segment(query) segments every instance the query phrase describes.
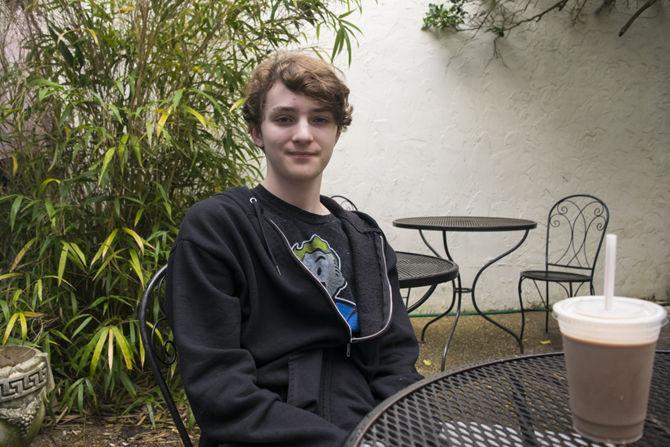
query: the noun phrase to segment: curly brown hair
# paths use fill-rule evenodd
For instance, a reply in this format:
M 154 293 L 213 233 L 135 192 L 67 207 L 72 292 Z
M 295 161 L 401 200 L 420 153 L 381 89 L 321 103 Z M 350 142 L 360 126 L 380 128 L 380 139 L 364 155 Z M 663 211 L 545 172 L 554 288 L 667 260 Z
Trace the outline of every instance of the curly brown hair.
M 318 58 L 299 52 L 280 52 L 272 55 L 259 64 L 252 73 L 246 88 L 246 100 L 242 110 L 243 116 L 250 129 L 259 129 L 262 122 L 265 103 L 267 93 L 277 81 L 281 81 L 289 90 L 306 95 L 324 104 L 333 115 L 339 130 L 345 130 L 352 122 L 352 107 L 348 102 L 349 89 L 338 75 L 339 70 L 330 64 Z

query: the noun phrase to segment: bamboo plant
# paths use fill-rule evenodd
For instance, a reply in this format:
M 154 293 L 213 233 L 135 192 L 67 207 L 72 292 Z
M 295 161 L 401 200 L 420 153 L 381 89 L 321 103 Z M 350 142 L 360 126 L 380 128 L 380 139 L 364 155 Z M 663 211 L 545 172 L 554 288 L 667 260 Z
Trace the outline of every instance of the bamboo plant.
M 351 55 L 351 41 L 359 31 L 349 20 L 361 0 L 120 0 L 100 1 L 36 0 L 2 3 L 0 20 L 3 51 L 0 55 L 0 336 L 3 343 L 23 343 L 40 347 L 49 353 L 57 385 L 53 398 L 55 414 L 128 412 L 145 405 L 152 416 L 156 393 L 144 364 L 145 352 L 139 338 L 136 308 L 147 280 L 166 260 L 183 214 L 192 203 L 229 187 L 257 180 L 259 152 L 250 141 L 240 114 L 244 82 L 251 68 L 273 50 L 305 44 L 307 37 L 326 32 L 335 35 L 331 58 L 344 50 Z

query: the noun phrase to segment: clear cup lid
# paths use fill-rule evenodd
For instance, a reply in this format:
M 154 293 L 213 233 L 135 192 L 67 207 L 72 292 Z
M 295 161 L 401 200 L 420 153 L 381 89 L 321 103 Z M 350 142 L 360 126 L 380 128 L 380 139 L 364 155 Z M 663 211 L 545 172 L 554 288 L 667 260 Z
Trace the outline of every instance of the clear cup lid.
M 618 344 L 635 344 L 652 342 L 656 340 L 661 328 L 667 321 L 667 312 L 662 306 L 645 300 L 621 297 L 612 297 L 609 308 L 605 310 L 605 300 L 603 296 L 585 296 L 566 299 L 554 304 L 553 313 L 563 334 L 589 341 L 606 342 Z

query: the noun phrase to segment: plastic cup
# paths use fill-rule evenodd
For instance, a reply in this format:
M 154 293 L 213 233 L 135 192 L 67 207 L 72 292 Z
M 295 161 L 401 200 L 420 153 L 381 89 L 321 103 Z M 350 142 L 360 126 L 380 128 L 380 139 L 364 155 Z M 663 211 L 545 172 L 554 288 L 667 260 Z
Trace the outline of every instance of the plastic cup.
M 647 408 L 656 345 L 661 328 L 667 321 L 667 311 L 661 306 L 644 300 L 612 296 L 609 308 L 605 311 L 604 296 L 585 296 L 562 300 L 553 305 L 553 315 L 557 319 L 562 336 L 568 377 L 569 399 L 574 429 L 580 434 L 595 441 L 623 444 L 636 441 L 642 437 Z

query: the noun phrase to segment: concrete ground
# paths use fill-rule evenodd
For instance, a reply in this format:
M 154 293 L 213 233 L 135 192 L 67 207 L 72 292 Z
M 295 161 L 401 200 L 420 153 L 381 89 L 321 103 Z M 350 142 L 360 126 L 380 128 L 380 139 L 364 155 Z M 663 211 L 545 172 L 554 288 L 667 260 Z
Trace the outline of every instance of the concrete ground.
M 515 340 L 509 335 L 479 316 L 461 315 L 447 356 L 446 371 L 452 371 L 470 365 L 488 362 L 498 359 L 519 355 L 519 350 Z M 524 339 L 524 353 L 529 354 L 562 351 L 562 343 L 556 320 L 550 314 L 548 335 L 544 331 L 544 312 L 535 311 L 526 313 L 526 325 Z M 431 325 L 426 334 L 426 342 L 422 343 L 417 368 L 425 377 L 439 372 L 443 347 L 455 317 L 449 316 Z M 520 326 L 520 313 L 491 315 L 493 319 L 518 333 Z M 670 325 L 666 325 L 662 330 L 657 349 L 670 349 Z M 432 318 L 428 317 L 411 318 L 418 340 L 422 328 Z

